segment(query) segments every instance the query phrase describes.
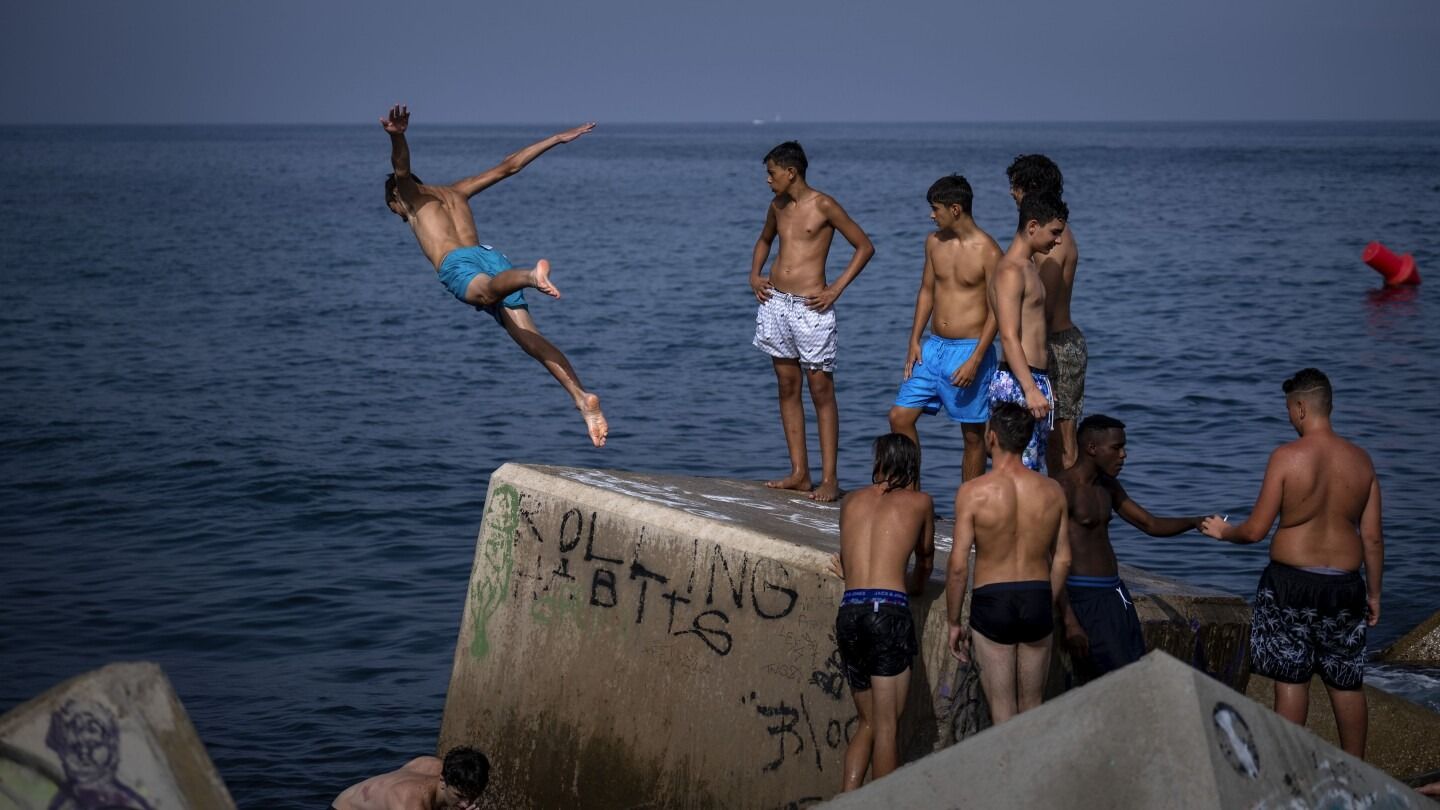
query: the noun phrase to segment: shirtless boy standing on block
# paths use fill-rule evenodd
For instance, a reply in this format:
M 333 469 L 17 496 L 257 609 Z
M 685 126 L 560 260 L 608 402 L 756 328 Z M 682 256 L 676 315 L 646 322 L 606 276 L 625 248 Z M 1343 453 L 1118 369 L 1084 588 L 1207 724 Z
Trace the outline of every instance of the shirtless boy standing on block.
M 774 194 L 763 229 L 753 251 L 750 284 L 759 305 L 753 345 L 771 356 L 778 386 L 779 408 L 791 466 L 786 478 L 767 482 L 768 487 L 809 492 L 814 501 L 835 501 L 839 495 L 837 470 L 838 440 L 838 415 L 833 382 L 837 344 L 834 304 L 845 288 L 855 279 L 875 252 L 868 237 L 833 198 L 809 186 L 806 181 L 807 158 L 799 143 L 790 141 L 773 148 L 765 157 L 767 181 Z M 802 382 L 808 383 L 817 418 L 822 460 L 822 480 L 813 490 L 806 448 Z M 839 231 L 855 250 L 846 270 L 827 286 L 825 265 L 834 232 Z M 776 236 L 780 237 L 780 251 L 768 277 L 762 274 Z
M 1305 368 L 1283 383 L 1288 417 L 1300 438 L 1272 452 L 1256 502 L 1248 519 L 1237 526 L 1216 515 L 1206 518 L 1201 530 L 1210 537 L 1240 544 L 1263 541 L 1278 516 L 1279 524 L 1270 545 L 1270 562 L 1262 574 L 1254 603 L 1250 644 L 1252 671 L 1274 680 L 1274 710 L 1296 724 L 1305 724 L 1309 706 L 1309 684 L 1317 671 L 1327 688 L 1343 750 L 1357 757 L 1364 757 L 1368 720 L 1363 684 L 1366 630 L 1379 622 L 1383 553 L 1380 487 L 1370 458 L 1364 450 L 1337 435 L 1331 426 L 1332 388 L 1327 376 L 1315 368 Z
M 1080 684 L 1139 660 L 1146 653 L 1143 631 L 1129 591 L 1119 576 L 1118 564 L 1108 530 L 1114 513 L 1151 537 L 1170 537 L 1200 527 L 1203 517 L 1154 517 L 1131 498 L 1117 479 L 1127 457 L 1125 425 L 1117 419 L 1098 414 L 1083 419 L 1076 436 L 1080 451 L 1077 463 L 1054 476 L 1065 491 L 1068 507 L 1071 565 L 1060 600 L 1065 622 L 1065 636 Z
M 338 795 L 332 804 L 332 810 L 469 810 L 476 805 L 488 782 L 490 765 L 486 756 L 476 749 L 462 746 L 449 750 L 443 761 L 433 756 L 418 757 L 397 770 L 367 779 L 348 788 Z
M 1039 274 L 1046 291 L 1045 308 L 1047 331 L 1048 375 L 1054 398 L 1054 421 L 1052 439 L 1048 444 L 1046 466 L 1050 475 L 1054 476 L 1077 461 L 1076 422 L 1083 413 L 1085 376 L 1088 363 L 1088 349 L 1084 334 L 1071 320 L 1070 307 L 1079 255 L 1078 247 L 1073 229 L 1067 221 L 1065 237 L 1048 253 L 1036 258 Z M 1012 197 L 1019 204 L 1028 193 L 1051 193 L 1063 199 L 1063 177 L 1057 165 L 1043 154 L 1019 155 L 1006 170 Z
M 1068 213 L 1065 204 L 1053 194 L 1029 194 L 1020 202 L 1017 234 L 996 269 L 989 292 L 1005 357 L 992 381 L 989 392 L 992 409 L 997 402 L 1016 402 L 1026 407 L 1035 419 L 1034 433 L 1021 456 L 1026 467 L 1037 472 L 1045 461 L 1052 403 L 1050 383 L 1047 371 L 1047 326 L 1045 316 L 1046 291 L 1039 275 L 1036 257 L 1049 253 L 1063 237 Z
M 989 414 L 989 386 L 999 361 L 993 342 L 997 328 L 987 297 L 991 273 L 1003 255 L 996 241 L 977 226 L 972 217 L 973 192 L 968 182 L 957 174 L 938 179 L 929 189 L 927 198 L 937 230 L 926 238 L 924 269 L 916 301 L 903 382 L 888 416 L 891 430 L 908 436 L 918 444 L 917 421 L 921 413 L 936 413 L 943 407 L 951 421 L 961 423 L 963 442 L 962 480 L 968 481 L 985 472 L 984 426 Z M 922 346 L 922 336 L 928 323 L 931 333 Z
M 920 595 L 934 566 L 934 513 L 932 497 L 915 489 L 919 476 L 919 448 L 905 436 L 893 432 L 875 439 L 872 486 L 849 493 L 842 502 L 840 518 L 841 548 L 839 572 L 847 585 L 836 619 L 836 639 L 860 721 L 845 751 L 842 792 L 861 787 L 868 767 L 876 780 L 898 767 L 897 723 L 907 699 L 912 659 L 919 649 L 907 595 Z M 906 571 L 912 552 L 917 560 L 907 583 Z
M 479 174 L 442 186 L 425 185 L 410 172 L 410 155 L 405 135 L 409 120 L 408 108 L 396 105 L 380 123 L 390 136 L 393 173 L 385 182 L 387 206 L 410 225 L 423 252 L 436 268 L 441 283 L 459 300 L 493 316 L 523 350 L 545 366 L 570 395 L 584 419 L 592 444 L 603 447 L 609 430 L 597 395 L 584 389 L 568 359 L 541 334 L 530 315 L 521 291 L 529 286 L 558 299 L 560 292 L 549 279 L 549 263 L 542 258 L 534 268 L 514 268 L 502 252 L 479 242 L 469 198 L 516 173 L 549 149 L 572 141 L 594 128 L 593 122 L 544 139 L 507 156 L 501 163 Z
M 993 403 L 986 441 L 992 460 L 992 471 L 961 485 L 956 495 L 954 541 L 947 568 L 946 593 L 950 651 L 963 663 L 968 662 L 967 636 L 973 640 L 974 657 L 993 722 L 998 725 L 1018 713 L 1041 705 L 1052 645 L 1054 595 L 1059 593 L 1070 565 L 1065 495 L 1057 482 L 1027 468 L 1020 458 L 1033 432 L 1034 418 L 1020 403 Z M 974 584 L 968 629 L 960 622 L 969 573 L 969 555 L 975 549 Z

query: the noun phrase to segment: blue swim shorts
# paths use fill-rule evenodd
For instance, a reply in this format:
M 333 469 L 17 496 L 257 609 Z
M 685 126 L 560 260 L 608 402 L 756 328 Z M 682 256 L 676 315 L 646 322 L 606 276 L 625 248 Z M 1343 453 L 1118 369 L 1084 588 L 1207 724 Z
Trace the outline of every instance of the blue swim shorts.
M 476 275 L 483 273 L 492 278 L 513 266 L 504 254 L 488 245 L 458 248 L 446 254 L 438 271 L 439 280 L 453 296 L 464 302 L 467 288 Z M 475 307 L 489 313 L 499 321 L 499 307 L 510 309 L 528 309 L 521 290 L 517 290 L 502 300 L 498 306 Z
M 1030 366 L 1031 374 L 1038 389 L 1052 405 L 1052 411 L 1046 419 L 1036 421 L 1031 439 L 1022 454 L 1022 461 L 1027 468 L 1038 472 L 1046 462 L 1048 440 L 1053 424 L 1053 396 L 1048 375 L 1042 370 Z M 989 391 L 991 404 L 1008 401 L 1026 405 L 1024 391 L 1007 364 L 1002 364 L 992 379 Z
M 910 378 L 901 385 L 893 404 L 901 407 L 918 408 L 929 414 L 937 413 L 942 405 L 951 421 L 963 423 L 985 423 L 989 417 L 989 386 L 998 365 L 998 351 L 992 342 L 981 363 L 974 381 L 964 389 L 951 384 L 952 374 L 972 356 L 978 341 L 973 339 L 948 339 L 931 335 L 922 347 L 921 361 L 912 368 Z

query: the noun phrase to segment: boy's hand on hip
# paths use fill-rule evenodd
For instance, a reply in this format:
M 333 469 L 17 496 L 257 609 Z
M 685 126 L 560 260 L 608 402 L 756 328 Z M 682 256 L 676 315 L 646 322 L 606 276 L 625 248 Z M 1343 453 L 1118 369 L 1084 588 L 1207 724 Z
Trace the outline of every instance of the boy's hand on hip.
M 813 311 L 822 312 L 830 309 L 838 298 L 840 291 L 835 288 L 826 286 L 821 293 L 809 297 L 806 304 L 807 308 Z
M 904 368 L 904 379 L 909 380 L 912 375 L 914 367 L 922 362 L 922 347 L 918 344 L 912 344 L 908 350 Z
M 752 276 L 750 280 L 751 287 L 758 302 L 763 303 L 767 302 L 771 296 L 773 288 L 768 282 L 768 278 L 761 276 Z

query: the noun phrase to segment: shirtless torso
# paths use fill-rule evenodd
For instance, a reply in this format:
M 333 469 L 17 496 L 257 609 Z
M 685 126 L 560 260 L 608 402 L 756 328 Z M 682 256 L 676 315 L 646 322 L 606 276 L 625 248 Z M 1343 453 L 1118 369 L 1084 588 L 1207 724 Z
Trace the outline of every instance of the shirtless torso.
M 397 770 L 369 778 L 346 789 L 337 796 L 333 803 L 334 810 L 434 810 L 449 806 L 440 804 L 440 781 L 442 761 L 431 755 L 416 758 Z
M 918 554 L 922 563 L 933 551 L 934 510 L 932 497 L 925 493 L 909 489 L 893 489 L 887 492 L 883 482 L 849 493 L 841 504 L 841 554 L 846 589 L 886 589 L 918 594 L 928 578 L 928 565 L 918 565 L 909 583 L 905 580 L 910 555 Z
M 1071 319 L 1070 307 L 1079 255 L 1078 248 L 1073 230 L 1067 225 L 1065 236 L 1049 253 L 1038 257 L 1038 272 L 1045 290 L 1045 318 L 1048 333 L 1055 333 L 1074 328 L 1075 324 Z

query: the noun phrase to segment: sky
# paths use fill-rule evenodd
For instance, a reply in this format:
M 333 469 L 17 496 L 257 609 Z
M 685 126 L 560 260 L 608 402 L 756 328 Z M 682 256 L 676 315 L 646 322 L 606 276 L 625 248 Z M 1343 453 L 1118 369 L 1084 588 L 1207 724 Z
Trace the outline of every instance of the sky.
M 839 0 L 387 0 L 6 0 L 0 15 L 0 124 L 74 123 L 362 123 L 376 120 L 390 103 L 406 102 L 419 117 L 434 123 L 665 122 L 747 122 L 756 118 L 797 122 L 975 121 L 1440 120 L 1440 5 L 1434 0 Z

